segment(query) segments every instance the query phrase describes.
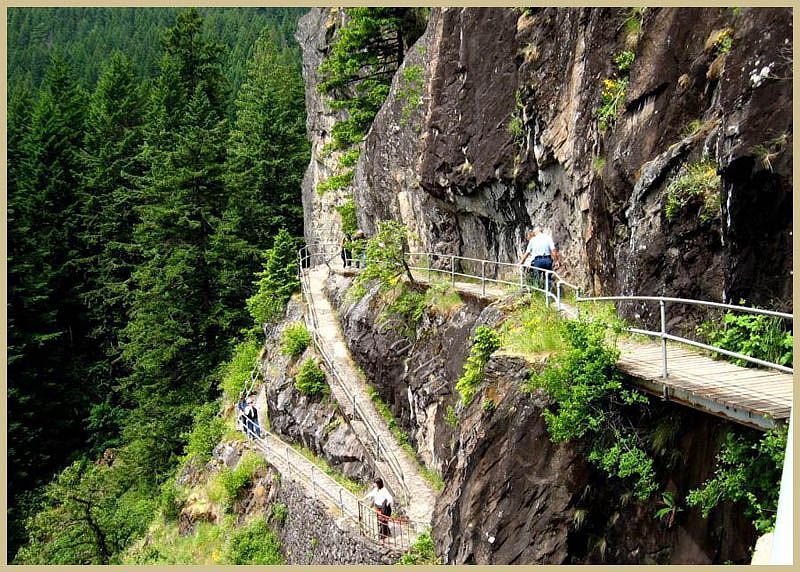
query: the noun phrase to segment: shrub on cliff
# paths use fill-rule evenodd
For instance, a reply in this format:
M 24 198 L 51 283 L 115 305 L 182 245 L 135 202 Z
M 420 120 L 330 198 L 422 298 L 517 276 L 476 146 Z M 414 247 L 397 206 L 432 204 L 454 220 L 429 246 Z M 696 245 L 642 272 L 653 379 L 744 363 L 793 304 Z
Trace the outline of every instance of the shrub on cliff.
M 555 408 L 545 410 L 543 414 L 551 439 L 556 443 L 585 437 L 592 444 L 588 459 L 610 475 L 623 479 L 634 478 L 634 491 L 639 499 L 647 499 L 657 489 L 652 457 L 647 453 L 643 439 L 624 419 L 625 409 L 649 403 L 645 396 L 634 390 L 623 389 L 621 378 L 616 368 L 619 351 L 607 342 L 607 325 L 601 321 L 564 321 L 563 335 L 569 347 L 566 351 L 551 358 L 544 370 L 531 376 L 528 390 L 543 389 L 555 402 Z
M 225 562 L 234 565 L 285 565 L 285 559 L 280 550 L 281 545 L 277 536 L 269 527 L 263 518 L 257 518 L 252 522 L 234 531 L 226 547 L 224 557 Z
M 467 406 L 472 400 L 484 378 L 484 369 L 490 357 L 500 346 L 500 339 L 497 332 L 485 326 L 479 326 L 476 330 L 474 341 L 462 375 L 456 383 L 456 388 L 461 397 L 461 402 Z
M 218 414 L 220 404 L 216 401 L 207 403 L 197 408 L 194 415 L 194 422 L 191 431 L 182 435 L 186 440 L 185 454 L 187 458 L 195 457 L 204 462 L 210 460 L 213 449 L 220 441 L 225 431 L 225 422 Z
M 303 322 L 296 322 L 287 326 L 284 330 L 281 336 L 281 352 L 286 355 L 296 358 L 303 353 L 311 342 L 311 337 L 307 328 Z
M 708 517 L 712 509 L 723 501 L 737 502 L 741 500 L 744 504 L 744 514 L 753 521 L 754 526 L 761 535 L 774 529 L 789 425 L 783 424 L 757 437 L 753 432 L 736 434 L 729 432 L 718 456 L 714 474 L 698 488 L 691 491 L 687 497 L 687 505 L 700 507 L 703 517 Z
M 302 364 L 295 378 L 295 388 L 303 394 L 313 396 L 327 391 L 327 386 L 325 374 L 312 358 L 307 358 Z

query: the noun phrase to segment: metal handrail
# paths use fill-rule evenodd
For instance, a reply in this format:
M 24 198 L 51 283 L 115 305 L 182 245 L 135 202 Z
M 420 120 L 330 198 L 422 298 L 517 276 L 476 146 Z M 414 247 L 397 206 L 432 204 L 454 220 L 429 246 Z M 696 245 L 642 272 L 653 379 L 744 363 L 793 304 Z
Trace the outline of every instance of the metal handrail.
M 409 264 L 409 269 L 428 272 L 430 278 L 433 272 L 449 275 L 452 284 L 456 276 L 479 279 L 484 296 L 487 283 L 511 285 L 544 293 L 547 306 L 553 300 L 558 311 L 564 310 L 562 291 L 564 287 L 574 290 L 576 304 L 595 301 L 657 301 L 662 308 L 661 330 L 657 332 L 635 328 L 626 328 L 630 332 L 660 338 L 662 342 L 662 377 L 668 377 L 666 350 L 666 340 L 682 343 L 787 373 L 793 373 L 793 368 L 770 362 L 686 338 L 667 333 L 666 326 L 666 314 L 664 306 L 667 302 L 694 305 L 776 317 L 793 320 L 793 315 L 788 313 L 723 303 L 665 296 L 581 296 L 580 288 L 562 278 L 556 271 L 537 269 L 544 277 L 544 288 L 525 284 L 525 273 L 530 267 L 514 263 L 502 262 L 428 251 L 429 252 L 408 252 L 404 254 L 409 258 L 424 257 L 427 262 L 426 266 L 421 266 Z M 509 268 L 519 275 L 519 282 L 487 276 L 486 264 L 493 265 L 498 269 L 502 267 Z M 456 272 L 456 261 L 482 264 L 480 275 L 464 271 L 461 265 Z M 450 268 L 434 268 L 432 262 L 436 257 L 450 261 Z
M 541 269 L 522 264 L 487 260 L 450 254 L 427 252 L 409 252 L 405 254 L 408 258 L 417 257 L 424 257 L 427 261 L 426 266 L 408 266 L 413 270 L 427 271 L 428 273 L 435 272 L 449 275 L 453 284 L 456 276 L 460 276 L 479 280 L 485 296 L 487 283 L 508 285 L 539 292 L 545 295 L 546 306 L 553 301 L 560 312 L 563 308 L 562 297 L 562 289 L 566 287 L 574 291 L 577 299 L 580 295 L 580 288 L 565 280 L 554 270 Z M 514 281 L 495 277 L 487 275 L 486 264 L 493 265 L 498 269 L 502 267 L 511 269 L 510 274 L 515 276 Z M 480 275 L 463 271 L 462 265 L 458 265 L 460 271 L 456 271 L 456 261 L 482 264 Z M 543 276 L 544 287 L 525 283 L 526 273 L 534 270 Z M 450 269 L 434 268 L 431 263 L 434 257 L 450 259 Z M 499 271 L 494 273 L 500 275 Z
M 379 460 L 385 460 L 394 474 L 401 488 L 402 499 L 406 504 L 410 503 L 410 491 L 405 481 L 405 475 L 399 461 L 391 449 L 381 444 L 381 437 L 368 416 L 358 402 L 355 393 L 351 391 L 332 359 L 325 349 L 318 331 L 318 319 L 308 283 L 308 277 L 305 270 L 304 262 L 311 259 L 315 256 L 324 256 L 324 253 L 308 253 L 308 248 L 303 246 L 298 253 L 302 292 L 309 310 L 307 316 L 310 320 L 306 323 L 311 332 L 312 339 L 316 348 L 332 375 L 336 377 L 352 408 L 354 417 L 359 417 L 376 445 L 376 454 Z
M 791 374 L 794 368 L 785 366 L 715 346 L 672 334 L 667 333 L 667 323 L 666 302 L 673 303 L 719 308 L 753 314 L 777 317 L 793 321 L 793 315 L 788 313 L 743 306 L 707 301 L 672 297 L 656 296 L 592 296 L 594 297 L 576 297 L 576 303 L 581 303 L 601 301 L 646 301 L 659 303 L 660 321 L 660 332 L 632 327 L 628 327 L 624 329 L 631 333 L 644 335 L 661 339 L 662 367 L 662 378 L 667 378 L 669 373 L 666 346 L 667 340 L 677 342 L 745 361 L 768 368 Z

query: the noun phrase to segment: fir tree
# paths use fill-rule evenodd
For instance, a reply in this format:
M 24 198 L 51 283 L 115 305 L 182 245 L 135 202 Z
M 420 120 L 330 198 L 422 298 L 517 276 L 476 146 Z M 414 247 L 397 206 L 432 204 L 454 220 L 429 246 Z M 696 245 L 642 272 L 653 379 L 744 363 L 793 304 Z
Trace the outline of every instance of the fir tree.
M 131 62 L 119 52 L 112 54 L 90 102 L 85 141 L 84 199 L 82 203 L 83 228 L 81 236 L 87 252 L 82 262 L 85 269 L 85 291 L 83 297 L 92 326 L 91 337 L 97 344 L 91 370 L 93 380 L 93 404 L 88 422 L 94 453 L 99 455 L 106 447 L 116 445 L 120 421 L 120 404 L 113 390 L 116 380 L 128 372 L 120 359 L 119 334 L 126 322 L 131 295 L 130 278 L 137 262 L 132 245 L 133 227 L 136 221 L 134 210 L 136 203 L 135 181 L 142 176 L 143 167 L 139 158 L 143 141 L 144 95 Z
M 257 43 L 253 57 L 248 66 L 247 78 L 236 101 L 237 121 L 230 138 L 226 177 L 229 193 L 226 211 L 216 240 L 220 246 L 217 252 L 229 252 L 235 256 L 215 259 L 214 264 L 220 271 L 219 281 L 224 290 L 227 307 L 242 309 L 244 301 L 252 293 L 251 278 L 261 265 L 261 253 L 272 246 L 273 238 L 282 227 L 295 236 L 302 233 L 302 210 L 300 188 L 304 169 L 310 158 L 310 147 L 306 137 L 302 82 L 294 53 L 285 48 L 279 48 L 273 35 L 265 34 Z M 245 313 L 240 311 L 235 319 L 243 326 L 249 321 Z

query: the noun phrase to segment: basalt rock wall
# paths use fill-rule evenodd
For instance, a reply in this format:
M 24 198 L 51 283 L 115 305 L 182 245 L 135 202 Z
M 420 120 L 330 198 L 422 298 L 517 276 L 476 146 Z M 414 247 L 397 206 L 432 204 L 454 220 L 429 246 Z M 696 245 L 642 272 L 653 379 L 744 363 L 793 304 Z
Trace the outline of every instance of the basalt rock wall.
M 791 238 L 792 170 L 791 9 L 648 8 L 640 16 L 625 8 L 566 8 L 516 9 L 436 8 L 431 11 L 427 29 L 408 54 L 364 143 L 351 188 L 318 197 L 314 188 L 328 175 L 330 158 L 320 153 L 336 118 L 317 89 L 317 67 L 342 20 L 341 11 L 314 8 L 301 21 L 298 37 L 303 48 L 309 131 L 315 150 L 303 187 L 307 239 L 339 241 L 339 220 L 332 207 L 353 193 L 360 225 L 370 234 L 380 219 L 400 219 L 414 232 L 413 247 L 499 261 L 515 261 L 522 252 L 524 233 L 536 223 L 550 228 L 563 255 L 562 274 L 583 288 L 600 293 L 656 294 L 791 307 Z M 691 202 L 670 220 L 665 215 L 667 188 L 694 162 L 709 161 L 722 178 L 709 217 L 700 217 L 700 201 Z M 614 124 L 601 131 L 597 114 L 607 79 L 616 80 L 630 78 Z M 626 50 L 636 55 L 628 72 L 619 72 L 613 59 Z M 653 307 L 625 308 L 647 318 Z
M 455 384 L 461 374 L 474 331 L 480 324 L 495 328 L 504 320 L 505 305 L 468 297 L 445 318 L 438 310 L 427 311 L 411 336 L 399 328 L 380 325 L 393 323 L 376 290 L 354 301 L 345 294 L 350 279 L 333 274 L 327 289 L 337 308 L 352 355 L 395 416 L 426 464 L 442 473 L 444 487 L 437 498 L 432 531 L 438 554 L 446 563 L 465 564 L 698 563 L 749 562 L 748 547 L 755 545 L 756 533 L 739 506 L 721 505 L 705 520 L 696 508 L 680 510 L 670 521 L 654 516 L 663 505 L 657 494 L 645 502 L 634 498 L 628 484 L 609 478 L 587 461 L 591 444 L 584 439 L 560 445 L 551 441 L 542 414 L 552 404 L 544 393 L 527 394 L 523 389 L 526 377 L 544 364 L 501 352 L 490 358 L 481 389 L 468 407 L 461 406 Z M 717 453 L 730 424 L 719 419 L 653 397 L 647 418 L 634 420 L 646 434 L 657 427 L 671 435 L 668 444 L 655 457 L 659 486 L 683 502 L 688 491 L 701 485 L 713 472 Z

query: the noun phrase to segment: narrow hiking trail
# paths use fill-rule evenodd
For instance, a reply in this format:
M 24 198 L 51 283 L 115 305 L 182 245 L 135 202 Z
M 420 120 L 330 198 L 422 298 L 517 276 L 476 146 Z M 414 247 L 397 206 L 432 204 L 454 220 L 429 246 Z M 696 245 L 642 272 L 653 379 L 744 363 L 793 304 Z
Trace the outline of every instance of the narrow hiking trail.
M 431 524 L 436 495 L 434 489 L 421 473 L 417 460 L 411 457 L 399 444 L 390 430 L 385 420 L 376 409 L 367 392 L 367 388 L 361 373 L 353 361 L 340 329 L 338 318 L 325 293 L 325 282 L 329 273 L 328 266 L 320 265 L 306 271 L 307 300 L 316 322 L 315 342 L 319 343 L 321 352 L 330 359 L 328 375 L 332 393 L 344 410 L 352 414 L 354 418 L 353 427 L 362 443 L 376 454 L 378 469 L 395 495 L 402 490 L 406 500 L 405 512 L 412 521 Z

